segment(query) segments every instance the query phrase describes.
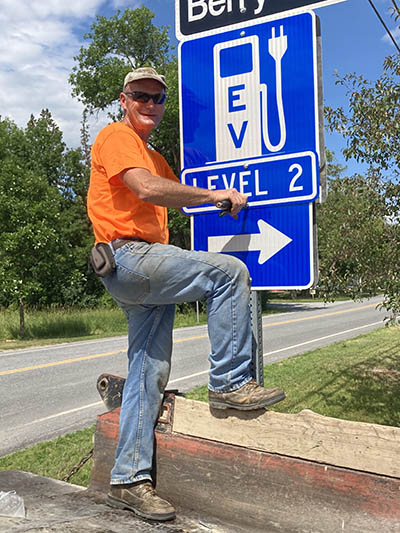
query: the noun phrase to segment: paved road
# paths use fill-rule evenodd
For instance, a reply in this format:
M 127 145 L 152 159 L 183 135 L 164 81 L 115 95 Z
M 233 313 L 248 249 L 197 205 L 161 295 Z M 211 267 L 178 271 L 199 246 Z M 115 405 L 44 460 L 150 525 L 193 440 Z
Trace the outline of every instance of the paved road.
M 0 352 L 1 417 L 0 432 L 0 456 L 44 440 L 93 424 L 98 414 L 105 411 L 96 389 L 97 376 L 104 372 L 125 376 L 127 339 L 123 337 Z M 279 360 L 339 341 L 354 337 L 383 325 L 384 312 L 375 309 L 379 299 L 375 298 L 361 302 L 340 302 L 326 305 L 319 303 L 289 305 L 279 313 L 263 317 L 264 355 L 265 364 Z M 206 326 L 176 329 L 174 333 L 174 351 L 172 371 L 169 386 L 184 391 L 207 382 L 207 377 L 209 345 Z

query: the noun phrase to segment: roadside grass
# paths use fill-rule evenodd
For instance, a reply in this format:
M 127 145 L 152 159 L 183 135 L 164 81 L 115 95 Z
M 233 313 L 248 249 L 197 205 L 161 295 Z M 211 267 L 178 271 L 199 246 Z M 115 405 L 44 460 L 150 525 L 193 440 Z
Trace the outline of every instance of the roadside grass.
M 400 326 L 394 326 L 374 331 L 351 340 L 338 343 L 278 362 L 268 365 L 264 368 L 265 386 L 281 386 L 287 394 L 287 399 L 269 409 L 287 413 L 296 413 L 304 409 L 311 409 L 315 412 L 327 416 L 356 421 L 396 426 L 400 427 Z M 59 437 L 52 441 L 37 444 L 25 450 L 15 452 L 0 459 L 0 470 L 18 469 L 60 480 L 69 473 L 72 469 L 92 447 L 95 426 L 92 427 Z M 90 483 L 91 459 L 71 478 L 70 483 L 86 486 Z M 186 394 L 187 398 L 203 401 L 207 401 L 207 386 L 197 388 Z
M 16 308 L 0 309 L 0 351 L 35 346 L 47 345 L 125 335 L 128 331 L 126 320 L 122 310 L 114 304 L 110 298 L 106 305 L 92 309 L 54 308 L 39 310 L 26 308 L 25 313 L 25 329 L 24 338 L 20 339 L 19 322 L 19 312 Z M 262 293 L 263 315 L 282 313 L 290 311 L 290 305 L 306 302 L 323 302 L 323 299 L 316 297 L 306 297 L 301 293 L 293 295 L 290 291 Z M 187 306 L 177 310 L 174 328 L 193 326 L 207 323 L 207 317 L 205 312 L 200 312 L 198 317 L 193 307 Z M 345 296 L 339 300 L 346 300 Z M 204 304 L 199 307 L 204 308 Z
M 55 479 L 61 480 L 71 472 L 72 468 L 78 464 L 84 455 L 86 455 L 93 446 L 93 437 L 95 429 L 95 425 L 57 438 L 51 441 L 36 444 L 24 450 L 17 451 L 4 457 L 0 458 L 0 470 L 20 470 Z M 71 483 L 83 486 L 89 486 L 92 463 L 92 459 L 89 460 L 70 480 Z
M 17 310 L 0 310 L 0 351 L 5 350 L 78 341 L 126 335 L 128 334 L 128 329 L 126 319 L 121 309 L 116 306 L 110 308 L 106 307 L 102 308 L 80 310 L 76 309 L 27 310 L 25 314 L 25 335 L 23 341 L 19 337 L 19 314 Z M 184 312 L 176 312 L 174 327 L 179 328 L 206 324 L 207 316 L 205 312 L 200 312 L 198 318 L 195 310 L 188 309 Z M 284 312 L 288 310 L 271 308 L 266 310 L 264 314 L 271 314 Z
M 33 346 L 70 342 L 123 335 L 127 335 L 128 331 L 126 319 L 121 309 L 117 307 L 80 310 L 57 309 L 51 310 L 28 310 L 25 315 L 25 336 L 23 340 L 19 339 L 19 313 L 15 310 L 1 310 L 0 315 L 0 351 L 3 350 Z M 198 323 L 195 310 L 176 314 L 175 323 L 176 328 L 206 323 L 206 313 L 200 313 Z
M 278 386 L 285 390 L 287 397 L 284 401 L 268 408 L 278 412 L 297 413 L 304 409 L 310 409 L 322 415 L 349 420 L 395 426 L 400 426 L 400 326 L 394 326 L 373 331 L 345 342 L 341 342 L 265 366 L 264 371 L 265 387 Z M 207 401 L 207 386 L 199 387 L 188 393 L 186 397 L 201 401 Z

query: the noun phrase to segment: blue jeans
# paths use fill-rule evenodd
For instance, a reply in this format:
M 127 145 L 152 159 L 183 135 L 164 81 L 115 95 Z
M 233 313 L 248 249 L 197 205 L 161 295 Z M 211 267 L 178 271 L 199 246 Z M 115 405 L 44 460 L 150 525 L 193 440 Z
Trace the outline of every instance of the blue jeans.
M 111 475 L 111 484 L 130 483 L 151 478 L 155 426 L 170 371 L 175 303 L 207 299 L 208 331 L 211 345 L 209 383 L 210 390 L 225 392 L 239 388 L 251 379 L 250 368 L 252 348 L 252 334 L 249 309 L 250 287 L 249 275 L 246 267 L 241 261 L 231 256 L 214 253 L 189 251 L 170 245 L 131 241 L 115 251 L 116 270 L 102 280 L 106 288 L 126 315 L 129 327 L 128 374 L 124 388 L 120 419 L 120 439 L 117 447 L 115 463 Z

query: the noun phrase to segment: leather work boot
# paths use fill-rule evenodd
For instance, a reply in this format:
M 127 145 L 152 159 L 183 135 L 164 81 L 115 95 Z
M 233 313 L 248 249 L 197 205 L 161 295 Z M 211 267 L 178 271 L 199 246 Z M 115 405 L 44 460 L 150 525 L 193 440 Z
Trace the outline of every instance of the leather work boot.
M 260 409 L 266 406 L 274 404 L 285 399 L 285 394 L 283 390 L 279 388 L 268 389 L 260 386 L 255 380 L 251 380 L 240 388 L 229 392 L 216 392 L 208 390 L 210 407 L 217 409 L 225 409 L 230 408 L 240 410 L 253 410 Z
M 111 485 L 107 498 L 107 502 L 110 506 L 122 509 L 127 509 L 132 511 L 140 517 L 152 520 L 164 521 L 174 519 L 176 515 L 174 507 L 168 502 L 160 498 L 157 494 L 150 481 L 138 482 L 140 483 L 121 485 Z

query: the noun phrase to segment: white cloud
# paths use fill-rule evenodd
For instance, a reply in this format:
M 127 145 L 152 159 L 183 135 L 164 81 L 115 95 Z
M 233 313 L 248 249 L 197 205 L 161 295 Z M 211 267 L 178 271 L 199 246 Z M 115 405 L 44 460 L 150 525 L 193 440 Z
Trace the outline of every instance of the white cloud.
M 82 44 L 73 32 L 77 26 L 87 28 L 105 0 L 20 0 L 16 9 L 15 0 L 3 0 L 0 15 L 0 25 L 2 29 L 0 36 L 0 48 L 3 52 L 0 56 L 0 115 L 9 117 L 21 127 L 25 126 L 31 114 L 38 115 L 43 108 L 48 108 L 64 135 L 64 139 L 69 147 L 79 146 L 82 105 L 71 97 L 71 89 L 68 78 L 74 63 L 73 57 L 77 55 Z
M 34 18 L 45 19 L 49 17 L 68 17 L 79 18 L 89 16 L 93 16 L 104 0 L 69 0 L 65 1 L 59 0 L 20 0 L 18 3 L 18 10 L 15 9 L 15 0 L 2 0 L 2 8 L 4 13 L 4 8 L 15 13 L 16 18 L 24 17 L 28 13 Z
M 390 30 L 392 36 L 396 43 L 400 46 L 400 29 L 396 27 Z M 388 34 L 387 31 L 382 38 L 383 42 L 392 46 L 395 53 L 396 49 L 391 38 Z
M 127 8 L 134 9 L 140 7 L 141 4 L 142 6 L 143 1 L 139 0 L 113 0 L 113 6 L 117 9 L 122 9 Z

